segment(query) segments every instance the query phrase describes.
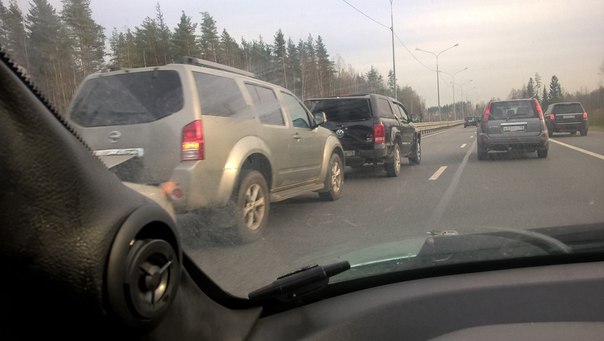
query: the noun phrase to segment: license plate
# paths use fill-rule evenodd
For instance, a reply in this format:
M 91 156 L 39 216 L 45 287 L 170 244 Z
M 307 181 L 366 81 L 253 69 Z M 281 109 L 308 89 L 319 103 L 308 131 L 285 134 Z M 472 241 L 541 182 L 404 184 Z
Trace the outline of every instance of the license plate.
M 514 132 L 525 131 L 525 126 L 523 125 L 518 125 L 514 126 L 505 126 L 502 128 L 503 132 Z
M 563 118 L 566 119 L 574 119 L 575 117 L 575 115 L 563 115 Z
M 351 156 L 355 156 L 355 154 L 356 154 L 354 150 L 345 150 L 344 152 L 344 156 L 348 157 Z

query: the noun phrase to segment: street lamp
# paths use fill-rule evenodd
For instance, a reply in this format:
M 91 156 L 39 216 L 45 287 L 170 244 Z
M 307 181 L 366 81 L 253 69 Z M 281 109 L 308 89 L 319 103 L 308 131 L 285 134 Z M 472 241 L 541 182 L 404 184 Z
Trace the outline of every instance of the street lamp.
M 459 85 L 460 89 L 460 98 L 463 102 L 463 86 L 473 81 L 474 80 L 469 80 Z M 465 112 L 465 101 L 462 106 L 462 117 L 465 117 L 466 113 Z
M 397 99 L 397 85 L 396 73 L 395 56 L 394 35 L 393 13 L 392 4 L 393 6 L 393 0 L 390 0 L 391 18 L 391 24 L 390 31 L 391 29 L 392 50 L 393 74 L 393 88 L 394 98 Z
M 436 67 L 437 85 L 437 89 L 438 109 L 439 117 L 442 119 L 441 111 L 440 98 L 439 73 L 438 58 L 440 54 L 460 45 L 457 42 L 456 44 L 452 46 L 437 53 L 435 52 L 425 50 L 418 48 L 416 48 L 416 50 L 434 55 L 436 59 Z
M 455 91 L 455 75 L 466 70 L 468 70 L 468 67 L 465 67 L 465 68 L 451 74 L 450 75 L 452 78 L 452 83 L 451 81 L 452 86 L 453 98 L 453 116 L 455 120 L 456 118 L 456 110 Z

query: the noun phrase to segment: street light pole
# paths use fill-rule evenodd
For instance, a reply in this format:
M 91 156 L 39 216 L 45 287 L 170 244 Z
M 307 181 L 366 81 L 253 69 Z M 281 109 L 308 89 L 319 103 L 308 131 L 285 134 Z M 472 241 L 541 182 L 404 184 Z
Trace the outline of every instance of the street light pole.
M 463 86 L 473 81 L 474 80 L 469 80 L 461 84 L 460 85 L 460 98 L 463 102 Z M 462 106 L 462 118 L 465 117 L 465 101 Z
M 393 14 L 393 10 L 392 6 L 393 4 L 393 0 L 390 0 L 391 18 L 391 26 L 390 28 L 391 32 L 392 48 L 392 52 L 393 74 L 393 88 L 394 98 L 397 99 L 397 80 L 396 75 L 395 54 L 394 35 Z
M 416 50 L 434 55 L 436 59 L 436 65 L 437 87 L 437 92 L 438 110 L 439 116 L 442 121 L 441 105 L 440 104 L 440 96 L 439 75 L 439 68 L 438 59 L 440 54 L 460 45 L 457 42 L 456 44 L 452 46 L 437 53 L 430 51 L 425 50 L 418 48 L 416 48 Z
M 456 74 L 469 69 L 466 67 L 463 69 L 458 71 L 451 74 L 452 79 L 452 83 L 453 101 L 453 115 L 454 119 L 457 119 L 456 112 L 455 90 L 455 76 Z

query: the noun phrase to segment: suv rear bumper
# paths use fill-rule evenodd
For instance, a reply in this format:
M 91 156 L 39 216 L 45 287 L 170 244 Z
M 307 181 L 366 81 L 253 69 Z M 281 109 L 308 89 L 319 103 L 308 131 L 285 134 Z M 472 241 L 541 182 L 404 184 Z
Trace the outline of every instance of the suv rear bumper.
M 540 149 L 549 149 L 549 140 L 545 132 L 537 136 L 521 137 L 504 137 L 496 136 L 498 137 L 489 136 L 486 134 L 479 134 L 478 144 L 479 148 L 487 151 L 491 150 L 496 151 L 504 151 L 512 149 L 517 150 L 521 150 L 534 151 Z
M 548 124 L 548 128 L 550 131 L 561 132 L 568 132 L 586 130 L 588 129 L 588 126 L 587 121 L 569 122 L 563 122 L 565 123 L 549 121 L 547 124 Z
M 346 164 L 351 166 L 360 165 L 367 162 L 383 162 L 388 156 L 387 149 L 385 145 L 375 146 L 375 149 L 367 150 L 362 149 L 358 149 L 354 150 L 354 156 L 345 156 Z M 348 152 L 353 151 L 353 149 L 345 149 L 345 154 Z

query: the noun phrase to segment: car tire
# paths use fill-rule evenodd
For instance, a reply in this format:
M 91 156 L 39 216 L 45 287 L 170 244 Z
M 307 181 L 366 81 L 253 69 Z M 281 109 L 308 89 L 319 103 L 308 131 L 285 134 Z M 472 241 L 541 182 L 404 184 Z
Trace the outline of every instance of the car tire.
M 587 128 L 584 128 L 580 130 L 581 137 L 582 136 L 586 136 L 588 132 Z
M 262 234 L 267 224 L 270 210 L 270 195 L 265 177 L 259 171 L 253 170 L 245 170 L 241 176 L 241 180 L 234 201 L 236 204 L 236 215 L 235 228 L 238 238 L 244 242 L 250 242 L 258 239 Z
M 537 152 L 538 158 L 547 158 L 548 156 L 548 149 L 546 148 L 541 148 L 543 149 L 538 149 Z
M 477 156 L 478 160 L 486 160 L 488 151 L 484 148 L 481 148 L 478 144 L 477 151 Z
M 401 162 L 400 153 L 400 148 L 398 144 L 399 143 L 395 143 L 393 148 L 392 159 L 385 163 L 385 169 L 387 173 L 388 177 L 397 177 L 400 173 L 400 167 L 401 169 L 400 160 Z
M 324 200 L 333 201 L 337 200 L 341 197 L 343 184 L 344 184 L 344 168 L 340 157 L 337 153 L 333 153 L 330 159 L 326 177 L 324 181 L 325 185 L 325 190 L 319 193 L 319 197 Z
M 415 164 L 416 165 L 421 163 L 421 151 L 422 153 L 421 146 L 421 139 L 417 139 L 416 137 L 416 141 L 414 145 L 414 150 L 411 157 L 409 157 L 409 160 L 411 164 Z

